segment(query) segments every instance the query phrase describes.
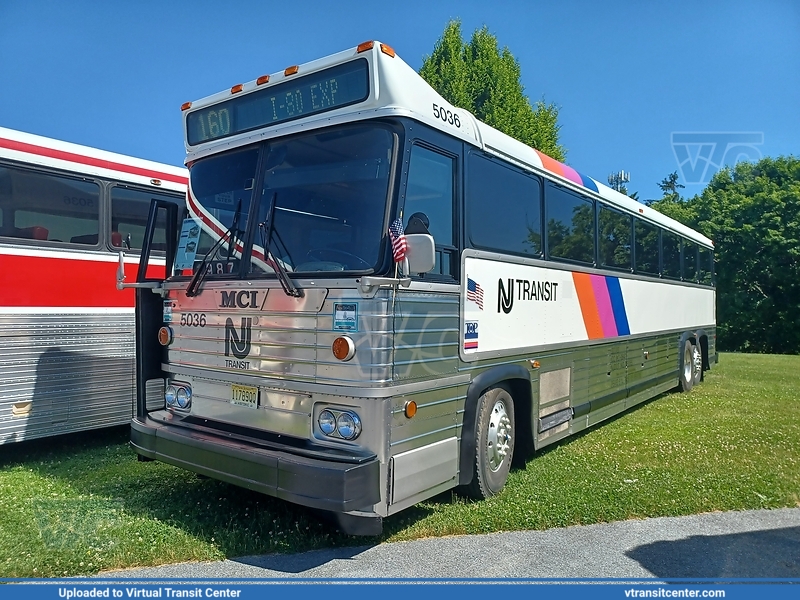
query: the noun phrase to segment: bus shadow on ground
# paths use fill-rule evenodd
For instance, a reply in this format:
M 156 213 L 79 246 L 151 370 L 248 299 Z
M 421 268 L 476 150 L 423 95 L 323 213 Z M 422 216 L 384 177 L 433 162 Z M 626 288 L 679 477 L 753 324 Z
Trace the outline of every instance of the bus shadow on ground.
M 800 578 L 800 526 L 778 529 L 721 535 L 699 535 L 676 541 L 659 541 L 637 547 L 625 554 L 659 578 Z

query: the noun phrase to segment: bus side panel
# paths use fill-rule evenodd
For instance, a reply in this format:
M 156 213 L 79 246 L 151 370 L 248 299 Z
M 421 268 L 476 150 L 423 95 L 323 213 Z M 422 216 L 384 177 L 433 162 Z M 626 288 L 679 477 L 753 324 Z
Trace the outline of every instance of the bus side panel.
M 133 310 L 118 309 L 100 314 L 46 314 L 31 312 L 0 313 L 0 444 L 8 442 L 128 423 L 132 417 L 134 404 L 133 362 L 134 358 Z
M 453 293 L 398 292 L 395 304 L 395 321 L 394 380 L 421 379 L 447 374 L 456 374 L 459 368 L 459 296 L 456 288 Z

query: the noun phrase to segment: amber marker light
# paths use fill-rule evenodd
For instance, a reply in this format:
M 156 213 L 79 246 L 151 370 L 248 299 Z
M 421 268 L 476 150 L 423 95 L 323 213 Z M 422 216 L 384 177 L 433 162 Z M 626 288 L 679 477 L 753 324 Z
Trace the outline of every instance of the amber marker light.
M 530 360 L 530 364 L 532 368 L 536 369 L 540 368 L 540 362 L 537 360 Z
M 181 111 L 183 111 L 187 110 L 192 107 L 192 102 L 186 102 L 181 105 Z
M 361 53 L 370 50 L 374 47 L 374 41 L 367 41 L 362 43 L 357 46 L 357 53 Z
M 353 340 L 347 336 L 340 336 L 335 339 L 332 345 L 332 352 L 336 358 L 342 361 L 349 361 L 355 354 L 356 349 Z
M 384 44 L 380 44 L 380 48 L 383 53 L 393 58 L 395 57 L 395 51 L 389 46 Z
M 294 75 L 294 74 L 298 73 L 299 69 L 299 66 L 295 65 L 296 66 L 291 66 L 285 69 L 284 74 L 286 76 Z
M 231 88 L 231 93 L 233 94 L 241 92 L 243 89 L 243 84 L 237 84 Z
M 406 402 L 404 406 L 404 413 L 407 418 L 412 418 L 416 415 L 417 411 L 417 405 L 415 401 L 411 400 Z
M 162 346 L 166 346 L 170 344 L 173 340 L 173 333 L 171 327 L 164 326 L 159 329 L 158 334 L 158 341 Z
M 269 82 L 270 79 L 269 75 L 263 75 L 256 80 L 256 84 L 258 85 L 262 85 Z
M 157 179 L 151 179 L 150 182 L 152 185 L 157 186 L 161 186 L 162 184 L 161 180 Z

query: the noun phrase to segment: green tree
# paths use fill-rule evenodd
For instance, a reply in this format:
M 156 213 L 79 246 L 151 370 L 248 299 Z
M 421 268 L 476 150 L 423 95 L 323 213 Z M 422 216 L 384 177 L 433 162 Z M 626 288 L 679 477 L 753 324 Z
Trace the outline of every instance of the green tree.
M 480 120 L 560 161 L 565 159 L 565 150 L 559 142 L 558 106 L 539 101 L 532 107 L 520 81 L 520 65 L 507 48 L 499 49 L 497 39 L 485 26 L 475 31 L 467 44 L 462 37 L 460 22 L 456 20 L 448 23 L 442 36 L 436 43 L 432 54 L 424 58 L 419 74 L 450 103 L 470 111 Z
M 800 354 L 800 214 L 800 159 L 793 157 L 763 158 L 757 163 L 742 162 L 718 172 L 700 195 L 683 202 L 656 201 L 653 207 L 702 232 L 715 241 L 715 264 L 718 295 L 717 300 L 718 339 L 720 349 L 740 351 Z

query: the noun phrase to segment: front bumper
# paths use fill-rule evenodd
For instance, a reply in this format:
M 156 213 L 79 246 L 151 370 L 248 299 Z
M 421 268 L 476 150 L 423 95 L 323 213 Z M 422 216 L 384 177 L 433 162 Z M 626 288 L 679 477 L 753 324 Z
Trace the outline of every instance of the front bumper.
M 139 455 L 177 466 L 213 478 L 305 506 L 338 513 L 357 510 L 371 511 L 374 504 L 380 502 L 380 463 L 375 455 L 360 456 L 352 455 L 343 460 L 298 455 L 291 447 L 272 442 L 266 443 L 237 438 L 200 428 L 192 428 L 173 424 L 147 416 L 143 420 L 137 417 L 131 422 L 131 444 Z

